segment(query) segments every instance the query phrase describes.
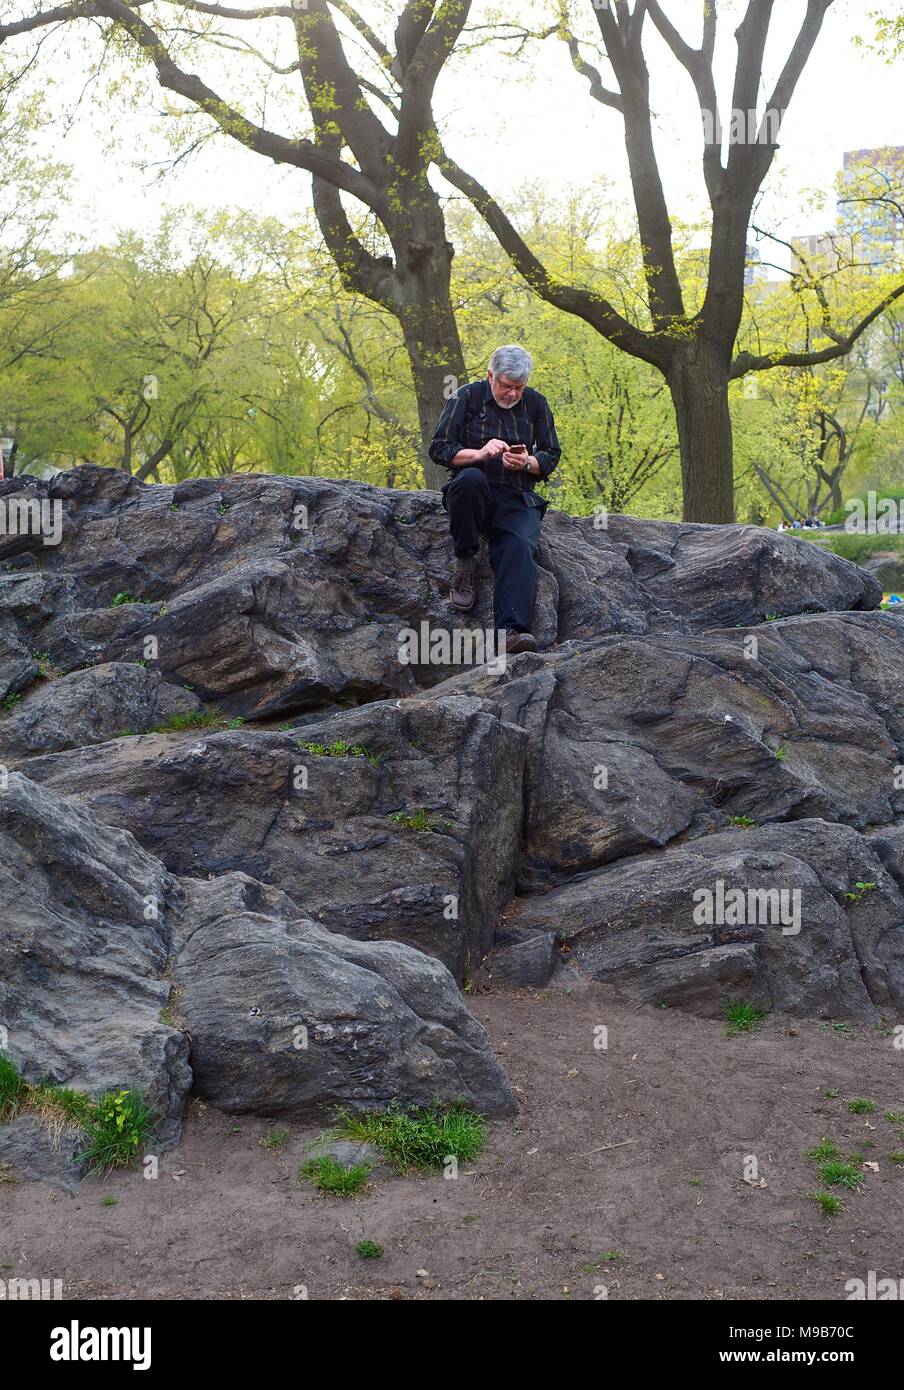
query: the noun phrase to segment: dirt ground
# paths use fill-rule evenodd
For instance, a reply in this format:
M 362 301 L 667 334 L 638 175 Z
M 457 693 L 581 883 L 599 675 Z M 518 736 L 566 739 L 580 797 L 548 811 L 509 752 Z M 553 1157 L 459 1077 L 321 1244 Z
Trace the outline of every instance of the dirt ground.
M 658 1007 L 633 1008 L 596 985 L 581 989 L 480 994 L 471 1002 L 515 1085 L 522 1108 L 518 1119 L 490 1124 L 485 1156 L 457 1177 L 391 1177 L 353 1198 L 324 1197 L 297 1176 L 298 1165 L 319 1127 L 293 1125 L 281 1153 L 259 1144 L 272 1124 L 189 1105 L 182 1146 L 164 1157 L 156 1182 L 134 1173 L 85 1182 L 73 1196 L 44 1184 L 0 1183 L 0 1275 L 62 1278 L 65 1298 L 294 1299 L 459 1299 L 845 1299 L 848 1278 L 904 1278 L 904 1169 L 886 1158 L 904 1146 L 904 1132 L 883 1117 L 886 1110 L 904 1111 L 904 1053 L 894 1047 L 893 1025 L 848 1027 L 771 1017 L 754 1033 L 727 1039 L 724 1025 Z M 817 1186 L 815 1165 L 804 1153 L 825 1135 L 879 1167 L 864 1171 L 864 1190 L 844 1193 L 845 1211 L 828 1219 L 807 1195 Z M 364 1238 L 384 1246 L 383 1257 L 364 1261 L 354 1248 Z M 851 1114 L 846 1102 L 860 1096 L 876 1102 L 874 1114 Z M 745 1159 L 752 1154 L 765 1187 L 745 1182 Z M 594 1047 L 600 1024 L 608 1030 L 608 1049 Z

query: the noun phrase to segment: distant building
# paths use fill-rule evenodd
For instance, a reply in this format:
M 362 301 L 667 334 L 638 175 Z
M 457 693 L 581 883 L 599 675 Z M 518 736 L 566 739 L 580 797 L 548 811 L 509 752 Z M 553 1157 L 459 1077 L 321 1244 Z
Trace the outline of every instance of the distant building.
M 845 152 L 838 208 L 839 221 L 844 235 L 861 240 L 875 265 L 882 267 L 898 257 L 904 248 L 904 146 L 886 146 Z
M 761 264 L 761 254 L 758 248 L 752 245 L 748 244 L 746 248 L 746 262 L 744 282 L 747 289 L 758 282 L 766 280 L 768 276 L 767 268 Z

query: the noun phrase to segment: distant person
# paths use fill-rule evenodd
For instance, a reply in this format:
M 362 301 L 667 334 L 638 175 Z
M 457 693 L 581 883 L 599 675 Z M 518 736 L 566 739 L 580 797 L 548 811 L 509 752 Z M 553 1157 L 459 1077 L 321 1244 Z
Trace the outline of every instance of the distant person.
M 476 567 L 481 535 L 487 535 L 494 582 L 495 629 L 505 632 L 505 651 L 510 654 L 538 649 L 530 630 L 538 572 L 536 557 L 542 519 L 549 503 L 535 492 L 536 481 L 549 479 L 562 454 L 546 397 L 527 385 L 534 364 L 529 352 L 514 344 L 497 348 L 490 358 L 486 379 L 462 385 L 444 407 L 428 452 L 431 459 L 454 474 L 442 489 L 443 504 L 447 511 L 456 561 L 449 595 L 454 608 L 470 612 L 476 601 Z

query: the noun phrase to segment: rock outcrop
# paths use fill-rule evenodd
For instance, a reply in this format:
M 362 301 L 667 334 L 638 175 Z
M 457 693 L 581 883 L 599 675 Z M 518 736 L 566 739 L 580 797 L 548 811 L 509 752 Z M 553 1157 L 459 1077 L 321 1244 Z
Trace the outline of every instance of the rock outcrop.
M 35 533 L 0 536 L 0 858 L 5 916 L 0 952 L 0 1019 L 21 1074 L 91 1091 L 135 1084 L 153 1101 L 163 1144 L 175 1140 L 189 1087 L 226 1110 L 306 1116 L 334 1103 L 366 1107 L 462 1098 L 488 1114 L 512 1109 L 512 1092 L 455 982 L 474 976 L 491 988 L 545 985 L 558 963 L 642 1001 L 716 1014 L 728 996 L 797 1015 L 871 1019 L 904 1004 L 904 624 L 877 609 L 882 593 L 871 575 L 805 541 L 751 527 L 717 528 L 609 517 L 607 526 L 550 511 L 544 524 L 534 628 L 542 649 L 495 666 L 402 657 L 406 631 L 450 634 L 463 624 L 447 603 L 451 548 L 438 496 L 318 479 L 243 476 L 160 488 L 87 466 L 47 482 L 0 483 L 0 498 L 57 511 L 59 545 Z M 41 1127 L 25 1114 L 0 1129 L 0 1156 L 39 1173 L 73 1172 L 78 1155 L 36 1153 Z M 483 559 L 480 603 L 468 626 L 491 626 L 491 589 Z

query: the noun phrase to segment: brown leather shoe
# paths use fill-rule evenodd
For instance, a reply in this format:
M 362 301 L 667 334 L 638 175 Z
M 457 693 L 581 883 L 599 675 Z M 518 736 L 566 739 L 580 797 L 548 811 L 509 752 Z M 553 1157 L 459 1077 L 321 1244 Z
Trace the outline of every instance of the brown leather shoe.
M 469 611 L 473 608 L 476 601 L 476 577 L 475 568 L 467 570 L 455 569 L 450 590 L 450 600 L 453 606 L 462 611 Z
M 538 645 L 536 640 L 530 632 L 519 632 L 515 630 L 507 630 L 505 634 L 505 651 L 509 656 L 523 652 L 534 652 L 538 650 Z

